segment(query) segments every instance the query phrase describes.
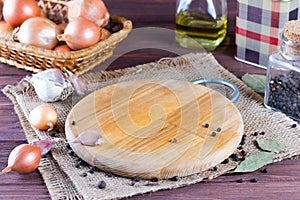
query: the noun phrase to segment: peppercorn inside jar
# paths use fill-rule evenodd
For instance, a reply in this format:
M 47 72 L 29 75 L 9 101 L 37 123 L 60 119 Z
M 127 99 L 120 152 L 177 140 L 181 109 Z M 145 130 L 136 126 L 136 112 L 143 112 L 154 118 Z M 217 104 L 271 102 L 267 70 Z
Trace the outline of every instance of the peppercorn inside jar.
M 288 116 L 295 120 L 300 121 L 300 20 L 294 20 L 287 22 L 284 26 L 284 31 L 279 35 L 280 43 L 280 49 L 270 54 L 268 66 L 267 71 L 267 79 L 264 103 L 267 108 L 284 113 Z

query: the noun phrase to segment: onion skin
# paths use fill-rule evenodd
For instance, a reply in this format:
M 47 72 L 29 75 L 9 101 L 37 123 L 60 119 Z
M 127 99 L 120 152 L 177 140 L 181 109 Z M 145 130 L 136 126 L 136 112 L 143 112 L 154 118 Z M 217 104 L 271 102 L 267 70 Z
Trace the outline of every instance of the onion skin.
M 5 39 L 9 39 L 13 31 L 13 29 L 9 24 L 4 21 L 0 21 L 0 38 Z
M 41 15 L 41 10 L 35 0 L 4 0 L 3 13 L 4 20 L 11 26 L 14 28 L 14 27 L 19 26 L 26 20 L 32 17 L 36 17 Z
M 73 50 L 78 50 L 86 48 L 91 46 L 99 42 L 101 37 L 100 31 L 100 27 L 96 24 L 93 22 L 82 17 L 79 17 L 73 21 L 69 22 L 63 34 L 58 35 L 57 37 L 59 41 L 65 41 L 68 46 Z
M 21 25 L 19 30 L 16 35 L 17 39 L 22 43 L 31 45 L 47 49 L 52 49 L 58 44 L 57 35 L 61 33 L 62 30 L 53 22 L 50 20 L 44 17 L 34 17 L 27 20 Z
M 7 172 L 14 171 L 23 174 L 29 173 L 35 170 L 38 166 L 40 162 L 41 158 L 42 149 L 39 147 L 35 145 L 29 144 L 23 144 L 16 146 L 11 152 L 8 159 L 8 166 L 4 169 L 3 169 L 1 173 L 4 174 L 9 173 Z
M 31 111 L 29 115 L 29 121 L 32 126 L 40 130 L 45 130 L 49 131 L 53 130 L 54 127 L 58 120 L 58 115 L 56 111 L 53 107 L 46 105 L 42 105 L 38 106 Z
M 110 16 L 105 4 L 102 0 L 72 0 L 67 3 L 68 11 L 68 17 L 69 21 L 73 21 L 79 17 L 83 17 L 92 21 L 102 27 L 106 25 L 108 22 Z

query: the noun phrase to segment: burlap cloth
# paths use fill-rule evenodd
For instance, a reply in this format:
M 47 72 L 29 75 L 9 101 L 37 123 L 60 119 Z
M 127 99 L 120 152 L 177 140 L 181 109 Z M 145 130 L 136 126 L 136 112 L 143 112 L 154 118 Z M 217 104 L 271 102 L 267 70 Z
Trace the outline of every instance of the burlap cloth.
M 82 76 L 88 83 L 90 93 L 91 92 L 108 85 L 119 82 L 136 79 L 174 79 L 191 81 L 196 79 L 205 77 L 214 78 L 220 78 L 231 82 L 237 85 L 241 94 L 238 100 L 235 104 L 239 110 L 244 120 L 244 132 L 246 136 L 245 144 L 242 146 L 247 156 L 259 151 L 255 144 L 255 139 L 260 138 L 273 139 L 284 144 L 286 147 L 284 152 L 277 154 L 273 161 L 275 162 L 298 155 L 300 152 L 300 136 L 299 132 L 300 128 L 290 128 L 295 122 L 284 115 L 267 109 L 263 105 L 263 99 L 249 88 L 241 81 L 221 66 L 215 59 L 212 54 L 206 53 L 190 54 L 174 58 L 165 58 L 156 62 L 116 71 L 108 71 L 89 73 Z M 39 169 L 44 179 L 52 199 L 112 199 L 125 197 L 129 197 L 135 195 L 165 189 L 170 189 L 195 183 L 210 179 L 229 172 L 240 163 L 230 159 L 228 164 L 220 163 L 216 168 L 207 170 L 201 173 L 178 179 L 178 181 L 162 180 L 155 182 L 147 180 L 142 180 L 134 184 L 130 179 L 114 176 L 109 176 L 105 173 L 100 171 L 96 171 L 92 174 L 88 172 L 89 166 L 74 167 L 78 158 L 68 154 L 68 150 L 64 142 L 57 142 L 49 154 L 42 160 Z M 34 129 L 30 125 L 27 120 L 29 112 L 36 106 L 43 103 L 37 97 L 31 86 L 22 81 L 15 86 L 7 86 L 2 90 L 11 100 L 23 126 L 28 142 L 38 139 L 46 139 L 51 137 L 48 133 Z M 71 97 L 67 101 L 54 103 L 50 104 L 59 111 L 59 120 L 57 128 L 59 132 L 54 136 L 64 138 L 64 122 L 72 106 L 79 100 L 75 97 Z M 104 180 L 107 185 L 105 189 L 101 189 L 97 188 L 97 184 L 100 180 Z M 223 88 L 218 88 L 220 91 L 230 96 L 230 92 Z M 253 136 L 255 131 L 261 132 L 264 131 L 264 135 Z M 236 150 L 237 155 L 241 158 L 241 147 Z M 82 176 L 83 172 L 87 172 L 87 176 Z

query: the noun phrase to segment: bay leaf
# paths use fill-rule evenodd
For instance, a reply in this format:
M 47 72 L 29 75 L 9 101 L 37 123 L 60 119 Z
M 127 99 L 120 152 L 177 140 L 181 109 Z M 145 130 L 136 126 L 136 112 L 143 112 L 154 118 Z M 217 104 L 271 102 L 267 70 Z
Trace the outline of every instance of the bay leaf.
M 260 93 L 264 93 L 265 92 L 266 80 L 266 76 L 262 75 L 254 74 L 250 74 L 246 73 L 246 74 L 242 76 L 242 79 L 245 84 L 256 92 Z
M 240 163 L 234 171 L 235 172 L 252 172 L 266 165 L 271 163 L 273 158 L 274 158 L 275 154 L 276 153 L 272 152 L 260 151 L 262 152 L 258 152 L 250 156 L 245 158 L 245 160 Z
M 269 151 L 273 152 L 278 153 L 285 150 L 285 145 L 278 142 L 274 140 L 268 140 L 260 138 L 256 140 L 258 145 L 262 150 Z

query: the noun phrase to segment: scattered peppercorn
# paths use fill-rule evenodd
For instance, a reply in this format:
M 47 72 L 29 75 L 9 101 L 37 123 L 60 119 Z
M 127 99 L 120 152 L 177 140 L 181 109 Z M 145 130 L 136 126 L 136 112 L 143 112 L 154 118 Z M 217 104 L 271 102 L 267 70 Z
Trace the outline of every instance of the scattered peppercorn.
M 246 152 L 243 150 L 242 149 L 241 154 L 242 156 L 246 156 Z
M 79 176 L 86 177 L 87 175 L 87 173 L 85 172 L 83 173 Z
M 71 148 L 70 144 L 66 144 L 66 148 L 70 150 L 71 150 Z
M 239 161 L 239 159 L 238 155 L 234 153 L 234 154 L 231 155 L 231 157 L 234 161 L 238 162 L 236 161 Z
M 213 171 L 217 171 L 218 170 L 217 166 L 214 166 L 213 169 Z
M 264 135 L 265 135 L 265 132 L 263 131 L 259 134 Z
M 48 134 L 52 137 L 55 137 L 56 133 L 57 132 L 52 131 Z
M 214 137 L 218 134 L 216 132 L 212 132 L 211 135 L 213 137 Z
M 108 177 L 113 177 L 113 174 L 108 172 L 109 173 L 104 174 Z
M 228 164 L 229 163 L 229 159 L 225 159 L 222 163 L 223 164 Z
M 253 136 L 254 134 L 254 136 L 258 136 L 258 132 L 256 132 L 258 131 L 254 132 Z
M 209 124 L 207 123 L 206 122 L 203 126 L 203 127 L 208 128 L 209 128 Z
M 73 120 L 72 123 L 73 126 L 77 123 Z
M 77 162 L 75 165 L 76 168 L 80 168 L 80 164 Z
M 132 180 L 135 182 L 138 182 L 142 179 L 140 177 L 136 177 Z
M 91 174 L 94 174 L 94 169 L 93 168 L 89 168 L 88 172 Z
M 265 168 L 262 170 L 259 171 L 262 173 L 268 173 L 267 169 Z
M 173 138 L 169 141 L 172 143 L 176 143 L 177 141 L 177 139 L 175 138 Z
M 241 178 L 235 181 L 238 183 L 243 183 L 243 179 Z
M 158 178 L 155 177 L 155 178 L 150 179 L 151 182 L 158 182 Z
M 290 127 L 295 128 L 297 127 L 297 124 L 291 124 L 293 125 Z
M 217 128 L 216 132 L 217 130 L 217 132 L 221 132 L 221 128 Z
M 100 181 L 97 185 L 98 188 L 101 189 L 105 189 L 106 187 L 106 182 L 102 180 L 103 181 Z
M 251 178 L 253 179 L 250 179 L 250 182 L 255 183 L 259 181 L 255 178 Z
M 73 150 L 69 150 L 69 154 L 70 156 L 74 156 L 75 154 Z
M 179 180 L 178 177 L 179 176 L 175 176 L 169 179 L 171 181 L 178 181 Z

